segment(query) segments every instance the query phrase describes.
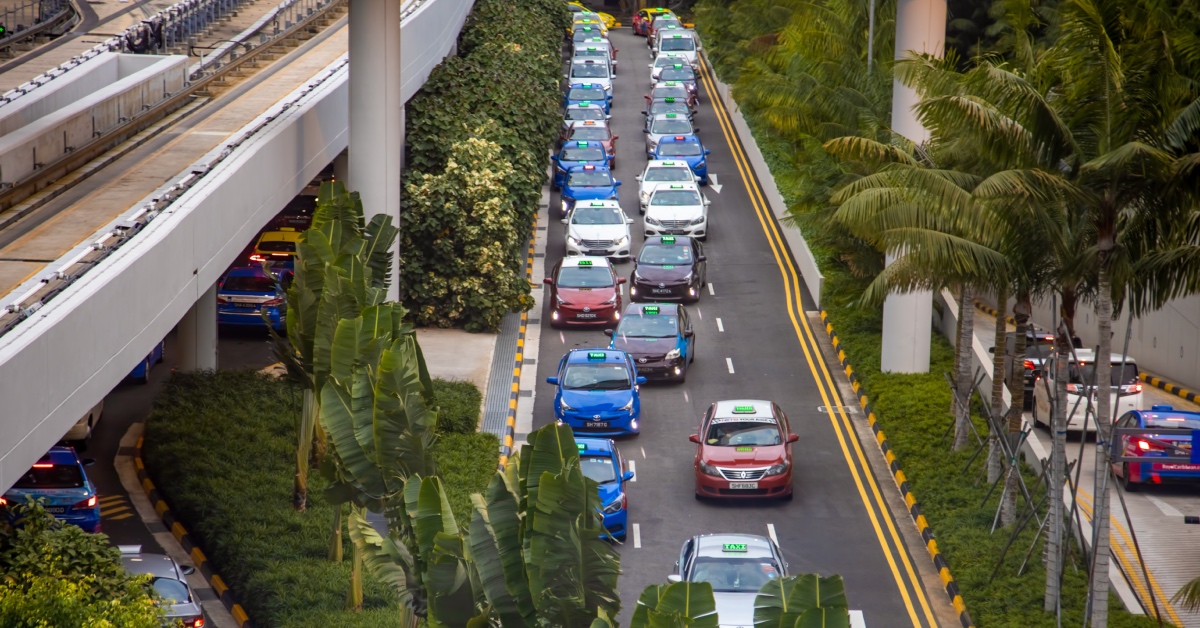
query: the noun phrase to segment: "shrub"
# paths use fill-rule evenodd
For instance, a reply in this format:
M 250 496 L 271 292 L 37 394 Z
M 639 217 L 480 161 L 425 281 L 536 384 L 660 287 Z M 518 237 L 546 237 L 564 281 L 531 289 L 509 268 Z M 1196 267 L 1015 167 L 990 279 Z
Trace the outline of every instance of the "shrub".
M 478 428 L 482 399 L 482 395 L 478 388 L 470 382 L 439 380 L 434 380 L 434 392 L 438 402 L 439 411 L 437 429 L 440 434 L 457 434 L 475 433 Z

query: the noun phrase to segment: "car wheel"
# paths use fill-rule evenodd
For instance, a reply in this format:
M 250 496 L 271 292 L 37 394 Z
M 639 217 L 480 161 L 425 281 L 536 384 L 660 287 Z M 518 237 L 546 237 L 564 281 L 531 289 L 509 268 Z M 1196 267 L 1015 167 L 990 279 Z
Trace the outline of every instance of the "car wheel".
M 703 501 L 704 497 L 698 492 L 694 493 L 694 495 L 695 501 Z
M 1127 492 L 1138 492 L 1141 488 L 1140 483 L 1134 482 L 1130 479 L 1129 463 L 1123 463 L 1121 469 L 1122 469 L 1121 486 Z
M 145 385 L 149 383 L 150 379 L 150 371 L 151 367 L 154 362 L 148 357 L 144 359 L 142 367 L 143 368 L 143 372 L 142 376 L 135 379 L 136 382 L 141 385 Z

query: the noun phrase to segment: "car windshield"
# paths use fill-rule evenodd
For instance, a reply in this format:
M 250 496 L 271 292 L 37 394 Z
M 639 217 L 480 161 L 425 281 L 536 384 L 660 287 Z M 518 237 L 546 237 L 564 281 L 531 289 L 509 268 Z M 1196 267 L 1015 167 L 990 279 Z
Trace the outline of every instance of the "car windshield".
M 566 119 L 571 121 L 592 120 L 605 120 L 605 115 L 602 109 L 598 107 L 593 107 L 589 108 L 574 108 L 568 109 Z
M 678 38 L 672 37 L 667 37 L 662 40 L 660 50 L 665 51 L 695 51 L 695 43 L 693 39 L 689 37 L 682 37 Z
M 677 317 L 668 315 L 649 315 L 638 313 L 624 317 L 619 326 L 615 335 L 624 338 L 632 337 L 637 338 L 669 338 L 678 336 L 678 326 Z
M 600 31 L 596 28 L 589 27 L 585 28 L 576 29 L 573 36 L 573 42 L 582 42 L 599 35 Z
M 563 152 L 562 159 L 565 161 L 602 161 L 606 159 L 606 154 L 603 148 L 598 145 L 594 147 L 565 148 Z
M 610 457 L 594 456 L 580 456 L 580 466 L 584 475 L 600 484 L 610 483 L 616 481 L 617 477 L 614 462 Z
M 649 169 L 642 180 L 649 182 L 658 182 L 681 181 L 690 182 L 694 180 L 690 168 L 684 167 L 655 167 Z
M 624 364 L 585 364 L 572 364 L 567 367 L 562 383 L 563 389 L 574 390 L 622 390 L 631 388 L 631 384 L 628 371 Z
M 693 69 L 688 65 L 684 64 L 679 67 L 668 67 L 662 71 L 658 80 L 671 81 L 690 81 L 695 80 L 695 75 Z
M 660 68 L 667 67 L 687 61 L 681 56 L 659 56 L 655 62 L 655 67 Z
M 699 193 L 694 190 L 663 190 L 661 189 L 656 191 L 650 201 L 650 205 L 655 206 L 693 206 L 701 204 L 701 199 Z
M 692 124 L 685 118 L 669 118 L 655 120 L 651 130 L 654 134 L 673 135 L 679 134 L 688 135 L 692 134 Z
M 257 246 L 260 251 L 273 253 L 277 252 L 284 253 L 296 253 L 296 243 L 293 241 L 273 240 L 271 241 L 260 241 Z
M 654 101 L 654 103 L 648 113 L 652 116 L 669 113 L 676 113 L 687 114 L 689 111 L 686 103 L 681 100 L 677 100 L 673 102 L 667 102 L 662 100 Z
M 690 246 L 646 244 L 643 248 L 638 259 L 638 264 L 663 265 L 690 265 L 692 261 Z
M 221 291 L 254 292 L 269 292 L 273 293 L 275 290 L 275 281 L 268 277 L 255 275 L 253 276 L 229 276 L 221 286 Z
M 621 210 L 613 207 L 586 207 L 576 207 L 572 215 L 572 224 L 579 225 L 606 225 L 625 224 L 625 216 Z
M 172 604 L 185 603 L 190 602 L 190 597 L 186 586 L 181 582 L 177 580 L 169 578 L 154 578 L 152 585 L 155 591 L 167 602 Z
M 611 186 L 613 181 L 610 173 L 602 171 L 574 171 L 570 173 L 568 180 L 568 186 L 575 187 L 598 187 Z
M 653 25 L 656 30 L 669 29 L 669 26 L 674 25 L 678 28 L 681 27 L 681 22 L 675 15 L 661 15 L 655 17 L 654 20 Z
M 607 267 L 599 266 L 590 266 L 584 267 L 568 266 L 561 269 L 558 277 L 557 284 L 560 288 L 587 288 L 610 287 L 615 284 L 611 272 Z
M 1123 374 L 1120 363 L 1114 363 L 1111 367 L 1111 386 L 1117 386 L 1132 385 L 1138 382 L 1138 369 L 1135 363 L 1130 362 L 1125 364 Z M 1069 382 L 1074 384 L 1091 385 L 1094 381 L 1094 363 L 1084 363 L 1081 368 L 1072 362 L 1069 366 Z
M 585 42 L 586 45 L 575 47 L 573 56 L 578 57 L 602 57 L 609 56 L 610 54 L 606 47 L 598 46 Z
M 747 420 L 743 419 L 718 418 L 711 421 L 706 437 L 706 444 L 710 446 L 726 447 L 741 446 L 773 446 L 782 444 L 779 428 L 772 420 L 768 419 Z
M 685 87 L 676 85 L 674 86 L 662 86 L 654 88 L 652 95 L 652 99 L 661 99 L 669 97 L 680 99 L 687 98 L 687 91 Z
M 73 464 L 54 464 L 50 466 L 36 466 L 28 470 L 12 487 L 19 489 L 51 489 L 82 488 L 84 484 L 84 475 L 78 466 Z M 48 463 L 38 463 L 43 465 Z
M 576 78 L 606 78 L 609 76 L 607 66 L 601 63 L 581 63 L 572 65 L 571 77 Z
M 715 592 L 741 592 L 752 593 L 757 592 L 772 579 L 778 577 L 778 571 L 770 560 L 763 558 L 751 558 L 739 559 L 699 557 L 695 560 L 689 580 L 693 582 L 709 582 Z
M 570 141 L 581 140 L 608 140 L 609 136 L 607 128 L 594 126 L 575 126 Z
M 658 155 L 663 156 L 698 156 L 702 154 L 701 146 L 697 143 L 691 142 L 663 142 L 658 145 L 657 150 Z
M 568 93 L 568 99 L 574 101 L 582 101 L 586 100 L 599 101 L 605 98 L 603 87 L 592 87 L 590 88 L 576 87 L 570 89 Z

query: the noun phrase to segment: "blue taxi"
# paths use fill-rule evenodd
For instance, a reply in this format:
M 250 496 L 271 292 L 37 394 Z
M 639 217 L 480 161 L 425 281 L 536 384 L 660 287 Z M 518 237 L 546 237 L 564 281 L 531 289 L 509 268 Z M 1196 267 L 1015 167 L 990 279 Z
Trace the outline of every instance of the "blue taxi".
M 688 366 L 694 359 L 695 337 L 689 314 L 682 305 L 670 303 L 636 304 L 627 305 L 617 329 L 606 329 L 604 333 L 612 337 L 609 349 L 622 350 L 634 360 L 638 372 L 647 378 L 683 382 L 686 378 Z
M 77 526 L 88 532 L 96 533 L 101 531 L 101 521 L 97 490 L 87 476 L 84 467 L 94 463 L 92 459 L 81 460 L 72 447 L 55 446 L 43 456 L 0 497 L 0 506 L 6 507 L 11 504 L 42 501 L 47 512 L 63 522 Z M 13 514 L 5 512 L 10 521 L 14 521 Z
M 264 326 L 264 315 L 277 332 L 286 329 L 286 290 L 294 274 L 289 270 L 282 270 L 278 281 L 260 267 L 243 267 L 230 270 L 220 282 L 217 291 L 218 323 L 222 325 Z
M 610 168 L 604 166 L 585 165 L 570 168 L 567 174 L 561 197 L 562 216 L 566 217 L 577 201 L 592 200 L 616 200 L 618 196 L 617 188 L 622 183 L 613 178 Z
M 1146 462 L 1113 463 L 1113 471 L 1127 491 L 1136 491 L 1144 484 L 1155 484 L 1200 481 L 1200 464 L 1155 462 L 1156 458 L 1188 456 L 1192 448 L 1192 433 L 1153 434 L 1121 435 L 1115 438 L 1114 449 L 1117 456 L 1141 458 Z M 1159 428 L 1200 430 L 1200 413 L 1175 409 L 1168 405 L 1154 405 L 1150 410 L 1137 410 L 1126 413 L 1116 422 L 1115 427 L 1148 430 Z
M 553 402 L 556 419 L 578 432 L 604 436 L 635 434 L 639 433 L 640 405 L 638 386 L 646 382 L 646 378 L 637 375 L 637 370 L 631 357 L 624 351 L 607 349 L 576 349 L 567 353 L 560 361 L 555 376 L 547 377 L 547 383 L 557 386 Z
M 555 164 L 555 172 L 551 187 L 556 191 L 562 188 L 566 181 L 567 175 L 572 168 L 590 165 L 596 167 L 609 167 L 609 155 L 600 141 L 567 141 L 558 154 L 553 157 Z
M 580 459 L 580 467 L 585 476 L 597 482 L 604 525 L 609 537 L 622 541 L 626 538 L 628 524 L 627 499 L 625 491 L 625 483 L 633 479 L 635 473 L 626 470 L 624 461 L 614 442 L 610 439 L 602 438 L 576 437 L 576 442 Z
M 651 158 L 656 159 L 681 160 L 686 161 L 693 172 L 699 178 L 702 185 L 708 185 L 706 156 L 712 151 L 705 149 L 697 135 L 681 135 L 679 136 L 667 136 L 660 139 Z
M 605 114 L 611 113 L 612 99 L 611 92 L 604 89 L 603 85 L 596 83 L 571 83 L 564 95 L 563 105 L 564 109 L 575 105 L 594 104 L 602 104 Z

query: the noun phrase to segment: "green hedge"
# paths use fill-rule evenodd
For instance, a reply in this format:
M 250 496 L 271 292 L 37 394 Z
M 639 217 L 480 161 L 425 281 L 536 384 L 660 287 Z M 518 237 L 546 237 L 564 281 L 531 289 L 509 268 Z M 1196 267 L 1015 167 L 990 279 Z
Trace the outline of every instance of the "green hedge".
M 438 400 L 439 410 L 437 429 L 441 434 L 469 434 L 477 431 L 479 423 L 482 395 L 478 388 L 473 383 L 462 381 L 452 381 L 437 379 L 434 383 L 434 392 Z
M 308 511 L 300 513 L 291 508 L 294 449 L 294 417 L 299 408 L 300 392 L 279 381 L 250 371 L 222 371 L 208 374 L 174 374 L 156 400 L 145 430 L 144 459 L 149 473 L 170 506 L 211 561 L 213 567 L 230 586 L 257 627 L 395 627 L 396 621 L 395 597 L 389 588 L 368 578 L 364 587 L 365 611 L 356 614 L 343 611 L 348 586 L 349 562 L 333 563 L 326 560 L 327 540 L 335 512 L 320 496 L 325 484 L 319 473 L 310 474 Z M 456 514 L 464 517 L 470 510 L 469 493 L 483 491 L 494 470 L 499 444 L 493 435 L 476 433 L 444 435 L 434 450 Z M 445 406 L 461 421 L 470 412 L 462 383 L 435 380 L 435 391 L 452 393 Z
M 403 252 L 398 275 L 402 296 L 420 324 L 494 331 L 504 313 L 532 306 L 528 284 L 524 279 L 525 245 L 546 177 L 548 150 L 557 133 L 559 118 L 562 32 L 571 22 L 562 0 L 477 0 L 462 32 L 458 56 L 448 58 L 433 71 L 422 89 L 406 106 L 406 191 L 422 184 L 427 175 L 441 175 L 447 168 L 455 144 L 467 138 L 483 139 L 500 146 L 499 162 L 463 164 L 474 170 L 508 171 L 493 193 L 501 197 L 501 210 L 520 235 L 505 245 L 500 260 L 485 273 L 510 276 L 483 280 L 490 288 L 486 299 L 475 298 L 479 282 L 468 280 L 480 270 L 455 264 L 456 253 L 480 239 L 479 224 L 486 212 L 449 201 L 433 206 L 411 202 L 406 194 L 401 238 Z M 493 243 L 491 238 L 477 246 Z

